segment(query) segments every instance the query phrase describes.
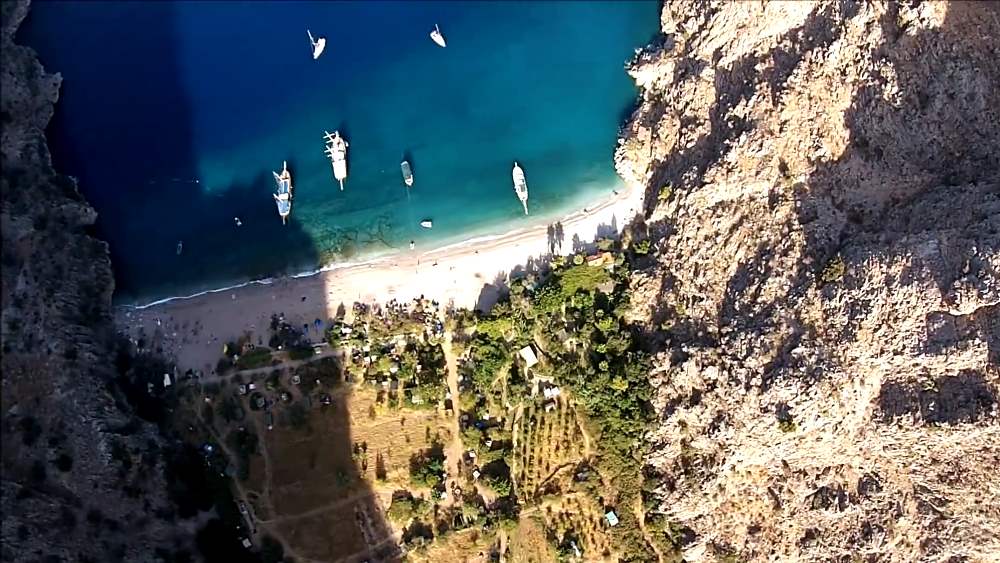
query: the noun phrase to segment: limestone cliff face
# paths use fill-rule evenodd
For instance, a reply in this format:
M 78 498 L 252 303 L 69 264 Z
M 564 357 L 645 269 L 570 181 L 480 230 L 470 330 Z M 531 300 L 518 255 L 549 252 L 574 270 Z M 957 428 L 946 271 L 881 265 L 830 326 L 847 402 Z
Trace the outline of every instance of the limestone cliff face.
M 653 378 L 660 421 L 649 437 L 648 470 L 657 476 L 658 511 L 690 530 L 684 550 L 688 560 L 711 560 L 734 554 L 739 560 L 888 561 L 995 561 L 1000 551 L 1000 519 L 998 389 L 1000 379 L 1000 93 L 1000 4 L 984 2 L 862 3 L 845 2 L 667 2 L 662 12 L 663 39 L 638 55 L 630 71 L 642 90 L 641 105 L 627 126 L 615 158 L 622 177 L 647 190 L 647 223 L 657 245 L 657 264 L 634 276 L 635 316 L 649 323 L 662 348 Z
M 153 560 L 187 542 L 186 532 L 173 529 L 160 452 L 162 441 L 151 425 L 140 423 L 110 393 L 108 383 L 114 372 L 113 331 L 110 313 L 113 282 L 106 245 L 88 235 L 85 229 L 94 223 L 97 214 L 82 198 L 72 180 L 53 171 L 44 135 L 57 97 L 61 77 L 46 73 L 32 50 L 13 44 L 13 35 L 28 11 L 28 2 L 2 2 L 2 58 L 2 202 L 0 208 L 2 231 L 2 395 L 0 401 L 2 424 L 2 560 L 7 561 L 73 561 Z

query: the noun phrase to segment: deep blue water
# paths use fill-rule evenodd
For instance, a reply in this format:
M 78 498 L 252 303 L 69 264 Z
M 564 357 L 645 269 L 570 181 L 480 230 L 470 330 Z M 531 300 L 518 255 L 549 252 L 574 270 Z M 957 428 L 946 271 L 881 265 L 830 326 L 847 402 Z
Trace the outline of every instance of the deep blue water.
M 39 51 L 44 66 L 65 78 L 49 136 L 57 168 L 80 179 L 81 190 L 99 212 L 98 235 L 110 242 L 119 302 L 146 301 L 251 279 L 314 268 L 319 263 L 408 248 L 411 238 L 423 249 L 477 235 L 499 233 L 580 207 L 619 186 L 612 161 L 617 129 L 637 94 L 623 64 L 654 35 L 659 21 L 656 2 L 441 2 L 299 2 L 59 2 L 36 2 L 19 38 Z M 288 160 L 296 189 L 291 223 L 283 227 L 273 204 L 271 170 Z M 340 129 L 349 140 L 349 177 L 341 193 L 323 151 L 323 131 Z M 525 217 L 512 190 L 510 170 L 515 159 L 526 169 L 531 217 Z M 327 50 L 317 62 L 311 57 L 306 29 L 328 38 Z M 398 165 L 405 155 L 412 163 L 416 183 L 407 196 Z M 449 45 L 439 49 L 427 35 L 439 23 Z M 423 218 L 434 219 L 433 231 L 418 227 Z M 179 239 L 185 243 L 181 256 L 174 252 Z

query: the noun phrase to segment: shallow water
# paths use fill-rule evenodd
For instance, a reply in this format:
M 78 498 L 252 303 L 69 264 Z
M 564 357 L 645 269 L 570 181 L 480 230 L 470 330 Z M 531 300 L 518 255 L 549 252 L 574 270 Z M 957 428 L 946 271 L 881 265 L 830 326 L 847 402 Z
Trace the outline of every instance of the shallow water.
M 37 49 L 48 71 L 59 71 L 65 80 L 50 133 L 57 168 L 81 179 L 81 189 L 99 212 L 98 234 L 109 241 L 116 272 L 116 300 L 125 304 L 314 267 L 320 262 L 407 249 L 411 238 L 422 249 L 470 237 L 502 232 L 578 208 L 620 186 L 611 163 L 617 130 L 637 94 L 622 65 L 657 31 L 656 2 L 398 3 L 38 2 L 34 6 L 19 39 Z M 279 170 L 286 159 L 293 174 L 295 197 L 291 223 L 282 227 L 270 194 L 275 190 L 270 170 Z M 349 176 L 341 193 L 324 154 L 323 132 L 337 129 L 347 136 Z M 511 168 L 515 159 L 526 170 L 531 216 L 526 218 L 512 189 Z M 312 61 L 306 29 L 329 40 L 322 58 Z M 408 191 L 403 185 L 399 164 L 405 156 L 412 164 L 416 184 Z M 449 45 L 439 49 L 427 35 L 439 23 Z M 424 218 L 434 219 L 432 231 L 418 226 Z M 183 253 L 176 255 L 177 241 L 184 240 Z

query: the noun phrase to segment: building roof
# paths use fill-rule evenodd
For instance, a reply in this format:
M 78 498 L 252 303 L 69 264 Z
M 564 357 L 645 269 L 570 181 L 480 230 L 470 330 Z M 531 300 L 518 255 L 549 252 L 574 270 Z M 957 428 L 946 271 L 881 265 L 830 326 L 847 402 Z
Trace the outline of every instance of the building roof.
M 614 256 L 609 252 L 604 251 L 597 254 L 586 257 L 586 263 L 591 266 L 602 266 L 614 264 Z
M 610 525 L 613 526 L 617 525 L 619 523 L 619 519 L 613 510 L 609 510 L 605 515 L 605 517 Z
M 520 350 L 519 354 L 526 364 L 526 367 L 531 367 L 538 363 L 538 360 L 531 346 L 526 346 Z

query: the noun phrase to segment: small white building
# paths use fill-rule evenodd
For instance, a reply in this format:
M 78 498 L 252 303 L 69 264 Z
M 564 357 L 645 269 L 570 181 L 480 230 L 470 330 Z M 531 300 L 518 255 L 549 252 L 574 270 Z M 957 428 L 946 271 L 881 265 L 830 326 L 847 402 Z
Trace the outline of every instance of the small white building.
M 547 387 L 543 390 L 543 394 L 546 399 L 553 399 L 557 397 L 561 394 L 561 389 L 555 385 L 551 387 Z
M 539 362 L 531 346 L 526 346 L 520 350 L 519 354 L 526 364 L 526 367 L 530 368 Z
M 605 518 L 612 527 L 617 525 L 619 523 L 619 519 L 612 509 L 605 514 Z

